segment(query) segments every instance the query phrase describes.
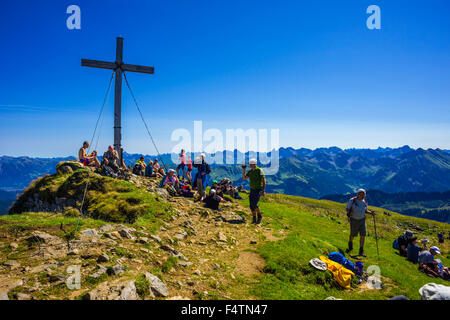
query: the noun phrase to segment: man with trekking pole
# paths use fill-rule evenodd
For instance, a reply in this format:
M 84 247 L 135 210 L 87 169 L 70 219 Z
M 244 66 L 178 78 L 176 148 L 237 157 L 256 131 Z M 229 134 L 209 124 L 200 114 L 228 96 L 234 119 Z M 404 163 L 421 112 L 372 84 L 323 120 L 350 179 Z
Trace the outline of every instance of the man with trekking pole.
M 346 209 L 350 224 L 350 235 L 348 245 L 347 253 L 350 253 L 353 249 L 353 240 L 356 236 L 360 235 L 360 241 L 359 256 L 367 257 L 364 251 L 364 245 L 366 233 L 366 214 L 370 214 L 375 216 L 375 212 L 368 209 L 368 205 L 366 199 L 366 191 L 363 189 L 359 189 L 357 192 L 357 196 L 350 199 L 347 205 Z

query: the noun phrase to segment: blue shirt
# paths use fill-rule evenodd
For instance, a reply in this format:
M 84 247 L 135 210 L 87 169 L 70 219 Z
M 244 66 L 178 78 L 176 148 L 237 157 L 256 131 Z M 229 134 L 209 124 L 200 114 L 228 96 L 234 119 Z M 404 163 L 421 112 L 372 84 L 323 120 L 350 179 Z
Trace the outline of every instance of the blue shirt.
M 420 252 L 418 256 L 418 260 L 419 264 L 426 264 L 434 261 L 434 256 L 427 250 L 423 250 L 425 251 Z

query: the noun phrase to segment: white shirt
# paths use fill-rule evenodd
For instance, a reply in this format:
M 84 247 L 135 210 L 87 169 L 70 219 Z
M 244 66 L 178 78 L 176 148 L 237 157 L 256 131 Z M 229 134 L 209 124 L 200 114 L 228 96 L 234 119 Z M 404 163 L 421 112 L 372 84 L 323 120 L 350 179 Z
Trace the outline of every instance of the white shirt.
M 349 210 L 351 209 L 351 212 L 350 217 L 357 220 L 360 220 L 365 218 L 365 213 L 367 209 L 367 206 L 364 200 L 359 200 L 357 197 L 355 202 L 353 205 L 353 198 L 349 200 L 349 201 L 346 208 Z

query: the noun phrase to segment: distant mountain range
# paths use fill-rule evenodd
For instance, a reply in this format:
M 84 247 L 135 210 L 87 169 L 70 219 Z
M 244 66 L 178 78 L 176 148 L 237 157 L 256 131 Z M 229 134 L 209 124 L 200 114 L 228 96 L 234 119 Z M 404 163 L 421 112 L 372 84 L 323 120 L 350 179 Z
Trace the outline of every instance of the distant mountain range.
M 450 151 L 438 149 L 413 149 L 408 146 L 397 148 L 357 149 L 341 149 L 337 147 L 310 149 L 279 148 L 279 173 L 267 177 L 267 191 L 316 198 L 331 194 L 345 194 L 353 192 L 358 188 L 375 189 L 388 193 L 411 192 L 441 192 L 450 190 Z M 71 157 L 61 158 L 38 158 L 1 156 L 0 161 L 0 189 L 9 190 L 19 190 L 28 186 L 30 181 L 44 174 L 54 173 L 56 164 L 62 160 L 72 159 Z M 248 182 L 241 179 L 242 170 L 238 164 L 233 165 L 212 165 L 211 179 L 229 178 L 237 184 L 248 186 Z M 139 158 L 140 154 L 133 154 L 123 153 L 126 164 L 132 164 Z M 236 151 L 223 154 L 229 159 L 235 159 L 246 156 Z M 175 167 L 170 158 L 170 154 L 162 154 L 162 160 L 170 167 Z M 146 155 L 146 161 L 155 157 Z

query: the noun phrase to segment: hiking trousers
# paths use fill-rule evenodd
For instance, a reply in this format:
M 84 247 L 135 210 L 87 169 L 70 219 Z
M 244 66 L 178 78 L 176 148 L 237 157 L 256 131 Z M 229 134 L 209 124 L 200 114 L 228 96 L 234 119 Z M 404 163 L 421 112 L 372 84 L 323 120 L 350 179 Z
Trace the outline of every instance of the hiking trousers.
M 202 198 L 204 198 L 206 195 L 203 183 L 201 176 L 199 177 L 198 175 L 197 179 L 196 184 L 197 182 L 197 188 L 199 193 Z
M 259 208 L 258 205 L 261 195 L 261 189 L 251 189 L 250 191 L 249 198 L 251 212 Z

